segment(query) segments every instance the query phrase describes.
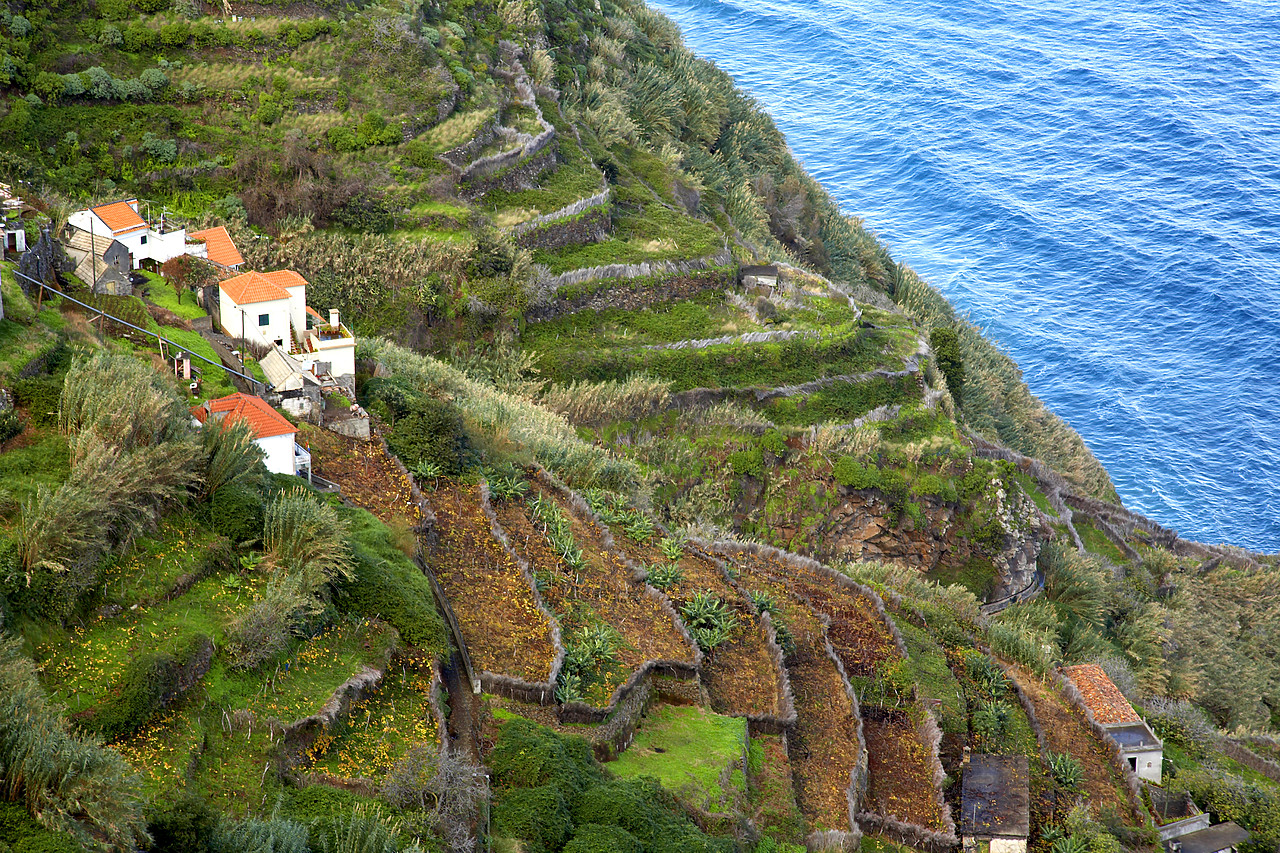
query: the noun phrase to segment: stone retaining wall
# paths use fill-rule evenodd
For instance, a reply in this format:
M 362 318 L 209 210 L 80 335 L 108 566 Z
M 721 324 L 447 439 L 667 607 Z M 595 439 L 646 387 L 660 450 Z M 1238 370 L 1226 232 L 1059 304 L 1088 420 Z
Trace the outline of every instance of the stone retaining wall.
M 601 205 L 522 232 L 515 237 L 516 246 L 530 250 L 551 252 L 569 246 L 601 242 L 609 236 L 611 228 L 610 211 L 608 205 Z

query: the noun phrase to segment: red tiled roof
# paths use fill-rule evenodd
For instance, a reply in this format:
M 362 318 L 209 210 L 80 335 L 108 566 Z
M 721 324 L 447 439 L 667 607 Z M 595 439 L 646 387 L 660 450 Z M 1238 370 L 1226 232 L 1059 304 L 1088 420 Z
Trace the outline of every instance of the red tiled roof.
M 241 305 L 276 300 L 287 300 L 290 296 L 284 288 L 262 274 L 255 272 L 248 272 L 221 282 L 220 287 L 237 305 Z
M 1132 706 L 1101 668 L 1094 663 L 1065 667 L 1063 671 L 1079 689 L 1094 717 L 1101 724 L 1132 722 L 1139 722 L 1141 719 Z
M 308 284 L 305 278 L 295 271 L 289 270 L 280 270 L 260 274 L 266 279 L 282 288 L 289 288 L 300 285 L 304 286 Z
M 204 240 L 206 245 L 208 259 L 216 263 L 233 267 L 243 264 L 244 260 L 232 240 L 227 230 L 223 225 L 217 227 L 189 233 L 189 237 Z
M 325 322 L 325 318 L 317 311 L 312 306 L 306 306 L 306 311 L 314 317 L 320 321 Z
M 94 212 L 115 235 L 131 232 L 148 227 L 146 223 L 127 201 L 122 201 L 115 203 L 93 208 Z
M 227 424 L 242 420 L 247 421 L 255 438 L 263 438 L 296 433 L 297 428 L 259 397 L 238 392 L 228 396 L 208 401 L 208 412 L 204 406 L 198 406 L 191 409 L 192 413 L 201 423 L 205 422 L 210 412 L 214 414 L 224 413 L 222 423 Z

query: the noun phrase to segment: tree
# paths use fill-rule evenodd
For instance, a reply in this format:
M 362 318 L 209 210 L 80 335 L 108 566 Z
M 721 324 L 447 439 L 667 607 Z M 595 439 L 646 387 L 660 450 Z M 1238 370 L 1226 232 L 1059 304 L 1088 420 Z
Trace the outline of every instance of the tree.
M 195 289 L 211 283 L 215 276 L 211 267 L 193 256 L 184 254 L 172 258 L 164 263 L 160 269 L 161 274 L 173 285 L 176 294 L 180 299 L 183 289 L 188 288 Z

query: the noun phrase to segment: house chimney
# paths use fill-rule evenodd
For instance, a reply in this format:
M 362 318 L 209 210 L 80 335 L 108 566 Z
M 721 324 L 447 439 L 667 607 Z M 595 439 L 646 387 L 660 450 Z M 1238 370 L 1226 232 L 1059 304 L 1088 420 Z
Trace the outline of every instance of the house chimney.
M 339 310 L 331 308 L 329 312 L 329 325 L 336 331 L 340 324 L 339 319 Z

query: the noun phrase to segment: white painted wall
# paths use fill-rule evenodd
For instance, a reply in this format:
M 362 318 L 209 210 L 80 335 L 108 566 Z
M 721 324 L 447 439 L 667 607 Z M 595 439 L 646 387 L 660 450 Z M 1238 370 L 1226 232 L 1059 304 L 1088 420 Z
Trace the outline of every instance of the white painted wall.
M 267 469 L 273 473 L 295 475 L 294 448 L 296 433 L 287 433 L 283 435 L 255 439 L 256 443 L 262 448 L 265 454 L 264 463 Z
M 288 310 L 290 322 L 300 341 L 306 336 L 306 289 L 304 284 L 297 284 L 285 289 L 289 296 Z
M 1142 779 L 1158 784 L 1161 782 L 1162 770 L 1162 749 L 1157 748 L 1144 751 L 1124 751 L 1123 756 L 1126 761 L 1133 759 L 1135 773 Z
M 1003 838 L 992 838 L 990 845 L 990 853 L 1026 853 L 1027 849 L 1027 843 L 1026 839 Z
M 246 340 L 271 347 L 277 339 L 283 340 L 287 350 L 290 339 L 290 323 L 289 300 L 281 299 L 251 303 L 244 306 L 238 306 L 225 290 L 219 289 L 220 317 L 224 331 L 228 337 L 238 339 L 243 336 Z M 268 314 L 268 325 L 259 326 L 259 317 L 263 314 Z M 242 318 L 246 328 L 242 331 Z

